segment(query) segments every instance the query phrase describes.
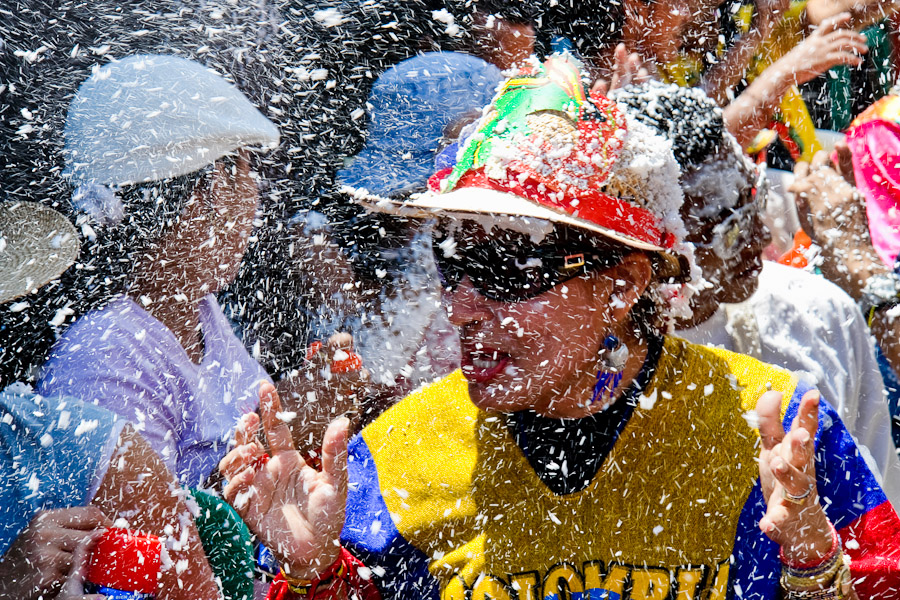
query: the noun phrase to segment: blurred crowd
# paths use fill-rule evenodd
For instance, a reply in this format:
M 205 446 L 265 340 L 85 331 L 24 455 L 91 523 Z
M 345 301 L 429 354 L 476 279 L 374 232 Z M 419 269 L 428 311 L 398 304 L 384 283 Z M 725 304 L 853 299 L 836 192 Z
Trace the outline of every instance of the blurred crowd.
M 0 598 L 367 598 L 890 598 L 900 596 L 900 459 L 900 87 L 900 5 L 888 0 L 198 0 L 1 0 L 0 5 Z M 704 459 L 688 452 L 687 434 L 655 424 L 646 455 L 689 456 L 714 497 L 741 486 L 721 551 L 700 526 L 685 546 L 714 548 L 681 555 L 654 538 L 677 520 L 687 541 L 695 509 L 643 455 L 609 454 L 641 412 L 672 398 L 688 373 L 713 373 L 689 362 L 680 377 L 672 343 L 714 349 L 740 404 L 696 445 Z M 587 340 L 596 309 L 573 316 L 549 301 L 532 315 L 503 309 L 559 293 L 579 298 L 574 277 L 609 268 L 617 274 L 599 313 L 635 324 Z M 482 461 L 504 483 L 569 501 L 536 517 L 576 533 L 533 532 L 524 502 L 493 515 L 472 499 L 495 479 L 477 477 Z M 653 520 L 674 495 L 676 506 L 651 534 L 628 533 L 647 554 L 617 556 L 605 542 L 581 542 L 582 529 Z M 570 346 L 590 347 L 589 406 L 609 393 L 609 405 L 583 413 L 540 400 L 574 393 Z M 496 438 L 459 434 L 473 452 L 431 454 L 476 417 L 486 431 L 497 413 L 508 419 L 510 453 L 490 453 Z M 592 514 L 589 481 L 616 457 L 615 468 L 643 474 L 640 492 L 610 484 L 603 494 L 618 499 Z M 525 342 L 518 363 L 470 333 L 493 318 Z M 511 554 L 489 550 L 503 544 L 548 546 L 545 574 Z M 432 396 L 467 385 L 478 414 Z M 619 246 L 652 254 L 653 292 L 635 282 L 645 267 Z M 536 174 L 565 173 L 564 186 L 506 173 L 519 160 Z M 710 405 L 726 406 L 721 390 L 696 380 L 687 388 Z M 507 209 L 501 197 L 452 194 L 475 189 L 528 200 L 541 209 Z M 520 127 L 545 142 L 503 146 L 496 140 Z M 753 471 L 729 476 L 713 457 L 718 450 Z M 789 390 L 769 371 L 743 384 L 759 364 L 792 372 Z M 571 166 L 555 144 L 568 135 L 581 140 Z M 523 513 L 515 535 L 494 531 L 510 511 Z M 822 552 L 807 532 L 819 527 L 836 541 Z M 783 391 L 786 397 L 753 408 L 765 388 Z M 501 371 L 512 383 L 475 393 Z M 670 369 L 659 397 L 649 383 Z M 544 345 L 530 347 L 529 317 Z M 797 389 L 821 392 L 822 409 Z M 547 267 L 560 256 L 571 276 Z M 532 388 L 525 372 L 549 374 Z

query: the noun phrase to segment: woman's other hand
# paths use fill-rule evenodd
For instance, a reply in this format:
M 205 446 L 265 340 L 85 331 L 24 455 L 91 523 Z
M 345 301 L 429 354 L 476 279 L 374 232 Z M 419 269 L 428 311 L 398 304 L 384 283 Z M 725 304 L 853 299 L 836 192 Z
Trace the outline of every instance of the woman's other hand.
M 849 28 L 851 16 L 847 13 L 842 13 L 826 20 L 806 38 L 771 66 L 783 74 L 787 86 L 804 84 L 835 66 L 844 65 L 855 67 L 862 63 L 862 55 L 868 52 L 865 36 Z
M 801 400 L 797 416 L 788 432 L 783 429 L 781 415 L 782 393 L 768 392 L 762 395 L 757 405 L 759 420 L 759 431 L 762 443 L 759 461 L 760 479 L 768 510 L 759 523 L 760 529 L 771 539 L 781 546 L 785 559 L 792 563 L 812 563 L 825 557 L 832 547 L 831 525 L 820 504 L 817 490 L 815 464 L 815 437 L 818 427 L 819 392 L 814 390 L 806 393 Z
M 77 551 L 92 543 L 96 535 L 113 524 L 98 507 L 88 506 L 44 511 L 38 513 L 16 539 L 0 561 L 0 597 L 27 600 L 50 596 L 57 592 L 70 575 L 78 557 Z
M 799 162 L 794 169 L 795 179 L 787 190 L 794 194 L 801 225 L 805 233 L 821 247 L 821 269 L 826 278 L 838 285 L 854 299 L 859 300 L 866 282 L 873 273 L 887 271 L 874 250 L 869 233 L 866 209 L 862 195 L 834 168 L 825 152 L 818 152 L 810 163 Z M 844 149 L 838 148 L 839 165 L 844 173 L 849 168 L 844 157 Z
M 72 566 L 69 574 L 55 600 L 102 600 L 107 597 L 102 594 L 84 594 L 84 584 L 86 579 L 89 554 L 100 532 L 96 532 L 91 538 L 82 542 L 77 546 L 72 554 Z
M 224 495 L 251 529 L 276 556 L 286 572 L 295 577 L 311 579 L 332 564 L 340 556 L 339 536 L 343 526 L 347 487 L 347 445 L 349 420 L 343 416 L 331 423 L 325 433 L 322 448 L 322 470 L 318 471 L 307 464 L 294 446 L 287 422 L 293 416 L 283 412 L 277 392 L 269 383 L 263 383 L 260 388 L 260 414 L 270 453 L 268 458 L 256 437 L 260 417 L 248 414 L 237 434 L 237 446 L 220 462 L 219 469 L 229 481 L 224 490 Z

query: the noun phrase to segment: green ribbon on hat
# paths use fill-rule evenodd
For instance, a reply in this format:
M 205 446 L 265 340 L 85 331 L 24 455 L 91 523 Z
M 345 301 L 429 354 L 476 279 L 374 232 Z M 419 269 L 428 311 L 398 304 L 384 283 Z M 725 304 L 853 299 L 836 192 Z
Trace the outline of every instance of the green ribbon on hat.
M 557 111 L 566 113 L 576 120 L 586 97 L 578 66 L 567 55 L 556 55 L 531 70 L 519 74 L 505 82 L 500 92 L 493 102 L 490 117 L 468 141 L 461 156 L 446 181 L 444 192 L 451 191 L 466 172 L 483 167 L 492 154 L 495 140 L 511 138 L 518 135 L 528 136 L 532 133 L 527 122 L 527 115 L 542 111 Z

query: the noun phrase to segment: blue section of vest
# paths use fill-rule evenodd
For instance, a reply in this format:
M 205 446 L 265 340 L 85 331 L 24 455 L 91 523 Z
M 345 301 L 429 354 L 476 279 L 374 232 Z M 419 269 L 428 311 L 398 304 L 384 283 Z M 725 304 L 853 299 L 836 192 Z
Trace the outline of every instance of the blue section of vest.
M 372 569 L 374 582 L 384 598 L 416 598 L 437 600 L 440 596 L 439 582 L 428 571 L 429 558 L 403 538 L 395 526 L 382 497 L 375 462 L 362 436 L 357 434 L 349 444 L 348 470 L 350 485 L 347 502 L 345 523 L 341 537 L 342 543 L 368 567 Z

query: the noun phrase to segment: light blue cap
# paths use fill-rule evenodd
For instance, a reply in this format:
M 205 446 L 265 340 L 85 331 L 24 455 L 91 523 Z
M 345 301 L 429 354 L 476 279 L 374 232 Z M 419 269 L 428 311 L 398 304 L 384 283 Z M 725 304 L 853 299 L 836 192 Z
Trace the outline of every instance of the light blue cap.
M 65 128 L 65 176 L 77 185 L 88 183 L 113 186 L 161 180 L 191 173 L 240 148 L 258 146 L 273 147 L 279 143 L 279 131 L 239 90 L 220 75 L 196 62 L 172 55 L 134 55 L 99 66 L 81 86 L 69 106 Z
M 498 68 L 476 57 L 456 52 L 430 52 L 408 59 L 392 67 L 379 77 L 373 87 L 368 100 L 370 120 L 366 145 L 349 166 L 338 173 L 338 181 L 343 186 L 366 189 L 371 194 L 386 196 L 422 190 L 435 170 L 434 161 L 445 128 L 461 116 L 473 110 L 479 110 L 491 102 L 498 86 L 503 78 Z

